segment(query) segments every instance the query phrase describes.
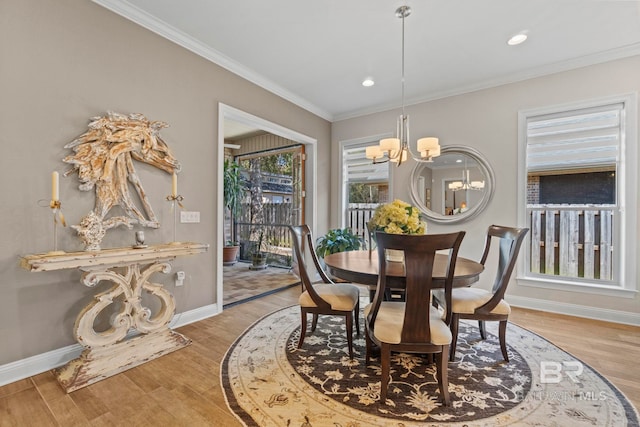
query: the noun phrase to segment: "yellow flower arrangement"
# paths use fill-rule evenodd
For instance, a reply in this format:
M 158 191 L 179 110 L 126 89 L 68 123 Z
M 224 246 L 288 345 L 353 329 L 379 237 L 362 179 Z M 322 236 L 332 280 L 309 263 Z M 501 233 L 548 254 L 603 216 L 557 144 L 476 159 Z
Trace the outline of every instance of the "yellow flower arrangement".
M 391 234 L 425 234 L 426 230 L 426 223 L 420 220 L 418 209 L 407 203 L 401 200 L 397 199 L 390 203 L 378 206 L 368 225 L 371 232 L 378 231 L 382 231 Z

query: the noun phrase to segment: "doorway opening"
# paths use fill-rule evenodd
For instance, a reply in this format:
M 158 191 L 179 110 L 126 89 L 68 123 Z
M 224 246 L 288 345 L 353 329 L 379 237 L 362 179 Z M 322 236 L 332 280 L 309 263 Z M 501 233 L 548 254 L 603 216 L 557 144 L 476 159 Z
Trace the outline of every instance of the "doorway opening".
M 220 103 L 220 139 L 225 142 L 219 146 L 220 167 L 228 158 L 240 165 L 244 194 L 242 198 L 240 212 L 233 221 L 218 221 L 219 238 L 226 242 L 231 234 L 241 247 L 237 264 L 231 266 L 222 264 L 222 248 L 218 249 L 217 298 L 219 310 L 246 301 L 295 285 L 300 281 L 291 270 L 291 246 L 288 226 L 306 222 L 311 224 L 315 215 L 313 196 L 315 192 L 315 171 L 316 145 L 313 139 Z M 257 253 L 265 253 L 267 269 L 259 271 L 249 268 L 253 263 L 253 256 Z M 218 213 L 224 218 L 225 212 L 224 205 L 219 197 Z M 240 128 L 244 134 L 228 137 L 230 132 Z

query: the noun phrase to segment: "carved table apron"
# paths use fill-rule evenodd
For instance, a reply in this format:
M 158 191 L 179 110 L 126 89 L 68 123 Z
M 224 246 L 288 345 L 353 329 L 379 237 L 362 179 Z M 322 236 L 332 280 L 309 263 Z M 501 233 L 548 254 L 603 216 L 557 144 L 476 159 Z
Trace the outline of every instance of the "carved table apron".
M 77 341 L 85 348 L 80 357 L 55 370 L 56 378 L 68 393 L 189 345 L 191 340 L 169 328 L 169 324 L 175 312 L 174 296 L 160 284 L 150 282 L 150 276 L 156 272 L 169 273 L 172 269 L 168 262 L 179 256 L 193 255 L 207 251 L 209 245 L 189 242 L 178 242 L 169 244 L 153 245 L 141 249 L 125 248 L 107 249 L 99 251 L 26 255 L 21 258 L 21 267 L 34 272 L 76 268 L 82 271 L 81 283 L 92 288 L 102 281 L 109 281 L 114 284 L 110 289 L 95 296 L 93 301 L 82 310 L 75 323 L 74 334 Z M 117 299 L 123 301 L 121 309 L 111 317 L 109 330 L 98 332 L 94 328 L 94 323 L 98 315 Z M 143 291 L 159 299 L 161 308 L 154 314 L 142 304 Z M 129 332 L 133 330 L 139 333 L 133 337 Z

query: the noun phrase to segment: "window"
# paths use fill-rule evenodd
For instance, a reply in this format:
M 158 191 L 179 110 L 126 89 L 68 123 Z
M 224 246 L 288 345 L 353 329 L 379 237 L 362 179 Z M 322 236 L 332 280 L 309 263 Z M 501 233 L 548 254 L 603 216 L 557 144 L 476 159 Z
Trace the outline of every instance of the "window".
M 341 156 L 342 164 L 342 183 L 341 187 L 343 204 L 344 220 L 344 227 L 350 227 L 355 234 L 366 237 L 366 224 L 371 217 L 376 207 L 381 203 L 389 202 L 389 167 L 388 163 L 373 164 L 365 155 L 366 146 L 379 143 L 377 140 L 364 142 L 360 141 L 342 144 Z
M 519 217 L 530 229 L 524 256 L 521 260 L 521 284 L 557 287 L 563 289 L 600 292 L 629 296 L 636 286 L 635 249 L 636 238 L 634 214 L 637 203 L 634 187 L 637 181 L 636 118 L 636 98 L 632 95 L 575 105 L 519 113 L 521 179 L 522 193 L 519 198 Z

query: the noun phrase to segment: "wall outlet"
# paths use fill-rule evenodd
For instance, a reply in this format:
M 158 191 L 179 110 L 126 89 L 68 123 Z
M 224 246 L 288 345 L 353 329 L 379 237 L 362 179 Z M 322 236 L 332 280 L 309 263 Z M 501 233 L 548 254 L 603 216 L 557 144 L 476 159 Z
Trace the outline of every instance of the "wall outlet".
M 184 285 L 184 281 L 186 276 L 184 271 L 177 271 L 175 275 L 175 286 L 178 287 L 182 286 Z
M 199 223 L 200 221 L 200 212 L 196 211 L 181 211 L 180 214 L 180 222 L 183 223 Z

